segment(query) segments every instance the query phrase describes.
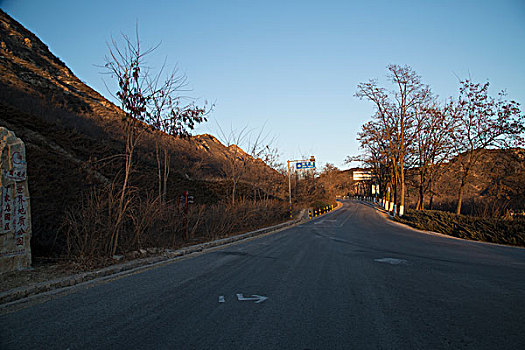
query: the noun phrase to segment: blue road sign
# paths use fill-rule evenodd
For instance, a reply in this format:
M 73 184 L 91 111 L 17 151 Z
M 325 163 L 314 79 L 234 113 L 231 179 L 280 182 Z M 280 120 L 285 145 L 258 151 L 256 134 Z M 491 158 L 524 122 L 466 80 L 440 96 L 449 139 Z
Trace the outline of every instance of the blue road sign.
M 295 165 L 296 169 L 310 169 L 315 168 L 315 161 L 304 161 L 302 162 L 297 162 Z

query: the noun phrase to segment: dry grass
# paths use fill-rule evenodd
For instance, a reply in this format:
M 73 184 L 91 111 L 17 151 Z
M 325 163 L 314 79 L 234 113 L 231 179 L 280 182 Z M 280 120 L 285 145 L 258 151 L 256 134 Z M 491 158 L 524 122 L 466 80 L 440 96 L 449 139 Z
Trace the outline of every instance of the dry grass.
M 516 217 L 508 219 L 483 218 L 464 215 L 458 215 L 447 212 L 432 210 L 424 210 L 420 211 L 412 210 L 408 210 L 402 218 L 396 217 L 395 220 L 419 229 L 436 232 L 465 239 L 520 246 L 525 246 L 525 217 Z
M 233 207 L 229 202 L 206 205 L 191 205 L 187 213 L 176 203 L 164 203 L 153 196 L 139 196 L 135 190 L 128 198 L 128 205 L 125 218 L 120 229 L 117 254 L 128 255 L 141 249 L 176 249 L 183 246 L 245 232 L 284 221 L 287 217 L 286 204 L 273 200 L 256 202 L 252 201 L 240 201 Z M 118 228 L 114 225 L 119 192 L 111 189 L 93 190 L 78 205 L 67 210 L 61 229 L 66 241 L 68 259 L 86 267 L 101 266 L 112 262 L 111 251 L 113 232 Z

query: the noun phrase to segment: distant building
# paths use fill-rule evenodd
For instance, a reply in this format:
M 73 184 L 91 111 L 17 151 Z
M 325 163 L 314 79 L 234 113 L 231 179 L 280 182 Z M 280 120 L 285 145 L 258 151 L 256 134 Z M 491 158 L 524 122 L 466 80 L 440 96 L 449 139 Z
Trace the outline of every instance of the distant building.
M 353 172 L 353 180 L 356 181 L 362 181 L 371 180 L 372 178 L 372 172 L 368 170 L 356 170 L 354 171 Z

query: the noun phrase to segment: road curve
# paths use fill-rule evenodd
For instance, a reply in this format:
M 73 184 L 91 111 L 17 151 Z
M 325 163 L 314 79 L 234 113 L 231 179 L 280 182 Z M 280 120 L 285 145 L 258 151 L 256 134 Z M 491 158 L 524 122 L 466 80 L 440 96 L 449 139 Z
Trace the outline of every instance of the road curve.
M 274 234 L 230 246 L 92 287 L 76 287 L 70 293 L 0 316 L 0 349 L 72 349 L 95 348 L 127 349 L 132 348 L 165 349 L 506 349 L 525 349 L 525 249 L 472 242 L 421 233 L 390 222 L 372 208 L 360 202 L 347 201 L 341 209 L 302 225 Z

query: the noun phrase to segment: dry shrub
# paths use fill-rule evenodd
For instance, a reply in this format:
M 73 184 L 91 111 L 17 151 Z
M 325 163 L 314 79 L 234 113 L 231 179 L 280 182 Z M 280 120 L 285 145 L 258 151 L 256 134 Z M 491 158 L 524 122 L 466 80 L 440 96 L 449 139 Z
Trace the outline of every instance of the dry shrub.
M 67 210 L 61 230 L 65 237 L 68 257 L 81 263 L 87 265 L 102 263 L 111 255 L 112 242 L 116 226 L 119 192 L 113 189 L 93 190 L 82 200 L 80 205 Z M 135 191 L 131 191 L 127 199 L 125 209 L 125 217 L 121 224 L 118 245 L 118 254 L 123 254 L 144 248 L 155 247 L 167 248 L 176 246 L 178 242 L 182 241 L 182 213 L 177 207 L 160 201 L 156 197 L 149 195 L 140 198 Z
M 286 204 L 280 201 L 274 200 L 269 200 L 258 202 L 244 200 L 240 200 L 233 205 L 228 201 L 208 206 L 205 211 L 206 215 L 202 220 L 201 229 L 201 233 L 207 238 L 214 239 L 234 234 L 250 231 L 267 225 L 271 225 L 285 220 L 288 214 Z
M 507 198 L 496 198 L 488 196 L 479 196 L 481 197 L 469 198 L 463 201 L 461 212 L 462 214 L 480 218 L 503 218 L 508 216 L 509 212 L 516 209 L 516 207 L 521 207 L 524 205 L 514 204 Z M 457 200 L 449 200 L 447 201 L 442 201 L 434 204 L 432 209 L 437 210 L 454 213 L 457 205 Z
M 525 246 L 525 217 L 517 217 L 510 219 L 474 217 L 467 215 L 462 215 L 434 210 L 411 210 L 409 209 L 403 217 L 396 217 L 395 220 L 409 225 L 419 229 L 437 232 L 448 235 L 465 239 L 520 246 Z
M 471 214 L 476 217 L 489 218 L 502 218 L 506 216 L 510 209 L 510 200 L 503 198 L 486 197 L 484 198 L 474 198 L 470 200 Z
M 79 206 L 67 210 L 61 229 L 66 237 L 67 256 L 84 264 L 89 264 L 95 259 L 105 257 L 109 255 L 112 234 L 111 213 L 115 211 L 111 207 L 113 203 L 116 203 L 116 198 L 112 198 L 110 191 L 104 192 L 93 190 L 84 198 Z
M 143 198 L 138 198 L 128 213 L 127 227 L 123 234 L 122 242 L 120 242 L 121 250 L 128 251 L 151 247 L 174 248 L 183 240 L 183 223 L 184 223 L 182 210 L 175 205 L 161 201 L 158 196 L 154 196 L 150 194 Z
M 284 221 L 287 216 L 287 208 L 285 203 L 274 200 L 257 202 L 251 201 L 239 201 L 233 206 L 229 201 L 211 205 L 190 205 L 186 214 L 179 204 L 161 202 L 158 197 L 150 194 L 140 196 L 133 190 L 128 198 L 125 217 L 120 228 L 118 254 L 125 254 L 145 248 L 177 248 L 191 243 L 211 240 L 252 230 Z M 67 210 L 61 230 L 65 237 L 68 257 L 85 266 L 101 265 L 110 260 L 113 234 L 117 228 L 115 224 L 116 220 L 119 194 L 115 188 L 102 190 L 92 190 L 77 207 Z

